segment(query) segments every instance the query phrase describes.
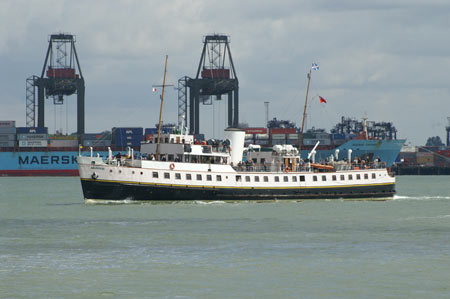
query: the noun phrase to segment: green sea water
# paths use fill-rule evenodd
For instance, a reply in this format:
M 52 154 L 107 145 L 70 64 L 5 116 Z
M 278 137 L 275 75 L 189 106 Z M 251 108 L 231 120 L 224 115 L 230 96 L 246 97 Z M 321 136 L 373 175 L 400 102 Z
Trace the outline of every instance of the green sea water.
M 79 178 L 0 178 L 0 298 L 316 298 L 450 298 L 450 176 L 402 176 L 397 178 L 397 195 L 390 201 L 357 201 L 327 200 L 298 202 L 244 203 L 200 202 L 168 204 L 84 204 Z

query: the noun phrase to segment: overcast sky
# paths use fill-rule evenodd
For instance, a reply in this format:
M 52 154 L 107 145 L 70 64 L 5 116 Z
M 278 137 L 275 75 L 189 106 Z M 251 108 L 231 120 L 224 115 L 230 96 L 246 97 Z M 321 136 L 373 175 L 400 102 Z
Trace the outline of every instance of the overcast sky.
M 299 0 L 255 1 L 230 0 L 224 1 L 198 0 L 160 1 L 39 1 L 1 0 L 0 5 L 0 120 L 16 120 L 18 126 L 26 126 L 25 80 L 28 76 L 41 74 L 50 33 L 64 32 L 76 35 L 76 46 L 86 84 L 86 132 L 97 132 L 120 126 L 154 127 L 159 115 L 159 92 L 153 94 L 151 84 L 162 84 L 165 54 L 169 55 L 167 83 L 177 84 L 178 79 L 184 76 L 194 77 L 198 66 L 205 34 L 220 33 L 230 36 L 230 46 L 240 86 L 240 121 L 253 126 L 264 126 L 265 118 L 264 102 L 269 101 L 269 117 L 292 120 L 300 125 L 307 84 L 306 75 L 313 61 L 320 65 L 320 70 L 313 72 L 310 94 L 311 100 L 307 125 L 329 129 L 344 116 L 361 119 L 365 112 L 371 121 L 392 121 L 398 130 L 398 137 L 407 139 L 416 145 L 423 145 L 428 137 L 439 135 L 445 143 L 445 128 L 450 111 L 450 2 L 446 0 L 398 0 L 394 1 L 328 0 L 303 1 Z M 46 100 L 46 124 L 53 133 L 56 128 L 76 132 L 76 95 L 66 98 L 65 105 L 55 107 L 50 99 Z M 221 101 L 209 106 L 202 106 L 200 128 L 210 137 L 220 137 L 226 121 L 226 102 Z M 178 93 L 172 89 L 165 95 L 164 122 L 177 122 Z M 320 105 L 317 95 L 324 97 L 329 103 Z

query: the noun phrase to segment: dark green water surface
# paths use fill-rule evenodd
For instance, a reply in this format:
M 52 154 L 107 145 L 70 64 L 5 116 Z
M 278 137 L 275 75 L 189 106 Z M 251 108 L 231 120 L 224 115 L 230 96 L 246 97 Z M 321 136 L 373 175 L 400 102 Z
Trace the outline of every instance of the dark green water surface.
M 450 298 L 450 176 L 403 176 L 397 178 L 397 194 L 393 200 L 380 202 L 327 200 L 298 202 L 244 203 L 199 202 L 168 204 L 84 204 L 79 178 L 0 178 L 0 297 L 10 298 L 150 298 L 426 298 Z

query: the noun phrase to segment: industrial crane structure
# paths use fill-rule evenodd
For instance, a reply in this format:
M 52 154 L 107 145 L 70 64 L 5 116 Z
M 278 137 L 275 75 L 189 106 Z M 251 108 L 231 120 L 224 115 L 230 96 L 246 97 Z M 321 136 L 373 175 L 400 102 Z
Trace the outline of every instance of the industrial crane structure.
M 85 84 L 75 46 L 75 35 L 61 33 L 50 35 L 48 47 L 43 68 L 40 77 L 36 76 L 29 77 L 26 81 L 26 123 L 27 127 L 45 127 L 45 98 L 52 98 L 55 105 L 59 105 L 64 103 L 64 97 L 77 93 L 77 130 L 78 138 L 82 139 L 85 132 Z M 37 123 L 35 118 L 36 114 L 35 107 L 37 106 Z M 37 90 L 37 105 L 36 104 L 36 88 Z
M 205 36 L 203 42 L 204 44 L 199 64 L 195 78 L 183 77 L 178 81 L 178 121 L 180 126 L 189 127 L 189 134 L 200 134 L 200 102 L 204 105 L 211 105 L 213 100 L 221 100 L 223 95 L 226 95 L 228 100 L 228 127 L 237 127 L 239 119 L 239 84 L 232 58 L 229 45 L 230 41 L 228 36 L 224 35 L 215 34 Z M 187 117 L 187 111 L 189 116 Z

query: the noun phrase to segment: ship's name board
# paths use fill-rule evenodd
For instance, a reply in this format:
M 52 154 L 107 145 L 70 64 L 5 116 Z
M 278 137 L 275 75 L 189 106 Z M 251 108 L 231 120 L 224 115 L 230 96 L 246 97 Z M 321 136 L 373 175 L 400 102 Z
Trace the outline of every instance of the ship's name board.
M 60 165 L 76 164 L 77 162 L 76 156 L 62 155 L 64 156 L 26 156 L 24 157 L 20 156 L 18 157 L 19 161 L 19 165 L 34 165 L 32 164 L 41 165 L 49 165 L 62 164 Z

